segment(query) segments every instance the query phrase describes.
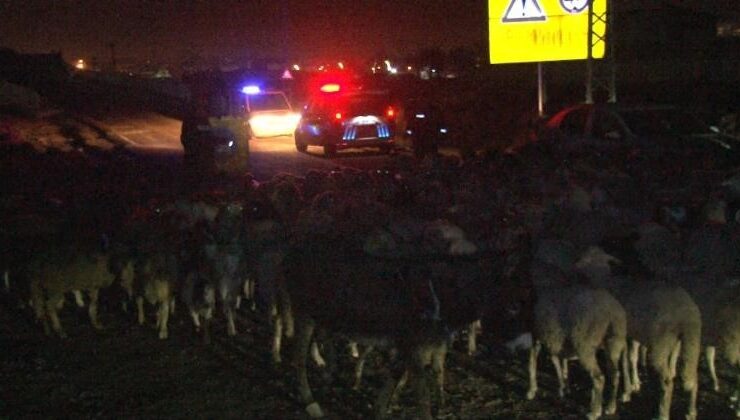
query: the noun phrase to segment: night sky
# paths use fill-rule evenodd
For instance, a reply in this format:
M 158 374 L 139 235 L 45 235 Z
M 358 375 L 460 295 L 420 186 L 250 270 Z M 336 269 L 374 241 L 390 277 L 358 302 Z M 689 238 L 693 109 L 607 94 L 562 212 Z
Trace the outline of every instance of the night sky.
M 486 42 L 486 2 L 474 0 L 452 2 L 435 0 L 413 1 L 361 0 L 301 1 L 297 0 L 217 1 L 176 1 L 100 0 L 96 1 L 34 0 L 0 1 L 0 15 L 4 16 L 0 29 L 0 45 L 27 52 L 45 52 L 61 49 L 67 59 L 96 56 L 106 60 L 109 56 L 109 43 L 115 43 L 117 55 L 124 61 L 133 57 L 169 62 L 181 60 L 194 53 L 204 56 L 264 57 L 271 56 L 300 59 L 325 57 L 351 59 L 378 53 L 404 54 L 428 46 L 452 47 Z
M 110 56 L 109 44 L 114 43 L 119 62 L 140 62 L 148 60 L 169 64 L 177 63 L 195 55 L 207 58 L 231 56 L 237 59 L 271 57 L 300 60 L 309 59 L 360 59 L 379 54 L 389 54 L 401 57 L 425 47 L 485 46 L 487 41 L 487 2 L 483 0 L 338 0 L 172 1 L 108 0 L 86 1 L 54 0 L 0 0 L 0 47 L 8 47 L 24 52 L 62 51 L 66 60 L 97 57 L 100 62 L 106 62 Z M 665 2 L 644 2 L 644 4 L 670 3 L 720 9 L 737 5 L 738 0 L 714 0 L 710 2 L 694 0 L 672 0 Z

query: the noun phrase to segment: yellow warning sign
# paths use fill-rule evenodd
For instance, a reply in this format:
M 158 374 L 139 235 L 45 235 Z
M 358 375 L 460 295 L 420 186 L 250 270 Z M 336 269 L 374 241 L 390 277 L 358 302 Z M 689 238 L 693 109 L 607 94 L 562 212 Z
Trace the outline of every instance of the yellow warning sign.
M 589 21 L 588 6 L 589 0 L 488 0 L 490 62 L 494 64 L 555 61 L 584 59 L 588 58 L 588 31 Z M 605 49 L 604 35 L 606 31 L 605 19 L 607 0 L 592 0 L 593 14 L 604 19 L 594 19 L 593 32 L 594 30 L 592 57 L 603 58 Z

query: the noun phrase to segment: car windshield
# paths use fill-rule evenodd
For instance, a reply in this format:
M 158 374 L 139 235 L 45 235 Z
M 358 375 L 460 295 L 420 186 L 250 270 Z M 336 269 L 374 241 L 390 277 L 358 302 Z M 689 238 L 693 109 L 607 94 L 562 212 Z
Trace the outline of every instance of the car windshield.
M 359 95 L 349 95 L 344 98 L 345 107 L 349 110 L 350 113 L 354 115 L 377 114 L 382 114 L 385 107 L 389 106 L 389 100 L 383 95 L 361 94 Z
M 249 111 L 264 111 L 285 110 L 289 110 L 290 107 L 285 96 L 281 93 L 266 93 L 262 94 L 248 96 L 249 106 Z
M 637 110 L 623 111 L 621 114 L 627 125 L 634 134 L 641 136 L 674 134 L 672 135 L 684 135 L 703 134 L 710 133 L 708 125 L 695 115 L 686 111 L 671 109 L 663 109 L 659 110 Z

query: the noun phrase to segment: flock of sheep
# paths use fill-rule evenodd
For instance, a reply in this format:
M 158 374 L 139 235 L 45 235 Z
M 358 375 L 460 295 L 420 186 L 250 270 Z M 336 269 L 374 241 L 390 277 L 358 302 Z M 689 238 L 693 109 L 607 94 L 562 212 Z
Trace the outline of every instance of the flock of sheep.
M 310 416 L 324 416 L 309 387 L 307 357 L 322 365 L 322 345 L 338 337 L 349 342 L 356 358 L 355 387 L 360 386 L 365 357 L 375 348 L 391 349 L 390 378 L 378 394 L 374 409 L 378 417 L 386 416 L 393 397 L 407 382 L 415 387 L 421 418 L 432 418 L 431 392 L 439 403 L 444 401 L 444 361 L 453 335 L 467 331 L 469 351 L 475 353 L 475 336 L 481 327 L 529 348 L 529 400 L 537 395 L 537 363 L 543 346 L 557 374 L 559 395 L 567 395 L 569 360 L 576 359 L 593 381 L 588 419 L 617 412 L 617 399 L 626 403 L 641 388 L 640 365 L 649 365 L 662 390 L 655 415 L 668 419 L 676 373 L 688 395 L 687 418 L 697 418 L 698 364 L 704 347 L 714 389 L 720 390 L 715 370 L 715 354 L 727 361 L 738 376 L 730 395 L 740 418 L 740 221 L 736 206 L 740 198 L 740 175 L 724 174 L 716 178 L 684 168 L 657 168 L 643 160 L 590 150 L 543 146 L 513 155 L 495 155 L 464 162 L 440 157 L 417 162 L 400 157 L 392 158 L 387 169 L 368 171 L 341 169 L 330 172 L 310 172 L 304 176 L 280 175 L 262 184 L 245 175 L 239 188 L 150 202 L 137 208 L 117 231 L 101 238 L 47 240 L 21 262 L 8 257 L 5 269 L 28 284 L 30 306 L 47 333 L 66 336 L 58 314 L 68 294 L 82 304 L 84 291 L 91 323 L 98 329 L 98 295 L 106 287 L 123 291 L 123 306 L 135 309 L 137 323 L 145 324 L 149 305 L 155 306 L 158 338 L 168 338 L 168 323 L 177 303 L 186 307 L 196 331 L 210 339 L 213 319 L 222 313 L 228 335 L 236 335 L 235 313 L 244 297 L 268 313 L 273 330 L 272 357 L 280 363 L 283 338 L 293 339 L 300 396 Z M 424 377 L 431 366 L 436 386 L 430 388 Z M 603 350 L 607 376 L 597 354 Z M 603 403 L 607 378 L 611 386 Z

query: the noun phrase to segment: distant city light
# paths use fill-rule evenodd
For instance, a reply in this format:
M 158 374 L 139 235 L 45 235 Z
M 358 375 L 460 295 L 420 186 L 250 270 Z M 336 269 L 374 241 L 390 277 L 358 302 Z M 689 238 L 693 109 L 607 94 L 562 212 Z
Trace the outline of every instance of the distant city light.
M 343 62 L 338 62 L 337 65 L 339 68 L 343 70 L 345 67 Z
M 397 68 L 392 66 L 391 61 L 387 59 L 383 62 L 385 63 L 387 72 L 391 74 L 397 74 Z
M 241 90 L 242 93 L 249 95 L 259 94 L 261 90 L 260 90 L 259 86 L 253 85 L 246 85 L 248 86 L 244 86 Z
M 293 64 L 292 68 L 296 71 L 300 71 L 301 69 L 300 65 L 298 64 Z
M 86 65 L 83 59 L 78 59 L 76 63 L 75 64 L 75 68 L 79 70 L 84 70 L 86 67 Z

